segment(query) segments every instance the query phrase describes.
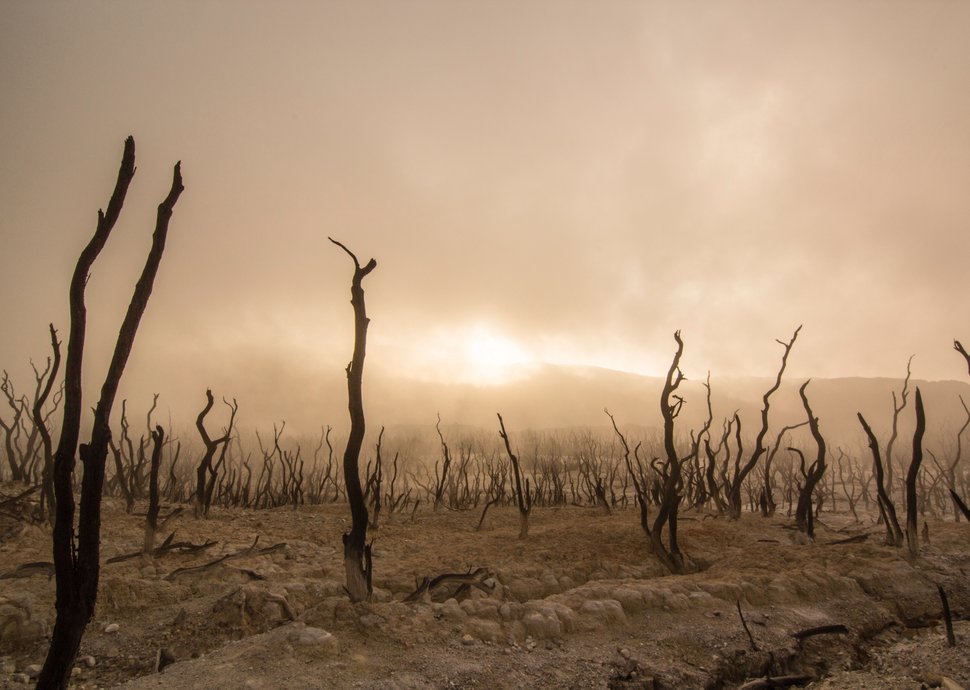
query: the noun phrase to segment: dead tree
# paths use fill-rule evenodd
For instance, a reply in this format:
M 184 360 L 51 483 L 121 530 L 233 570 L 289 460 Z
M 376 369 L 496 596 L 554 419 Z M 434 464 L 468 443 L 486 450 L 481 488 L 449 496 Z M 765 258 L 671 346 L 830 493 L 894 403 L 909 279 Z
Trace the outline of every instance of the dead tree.
M 886 446 L 886 458 L 885 467 L 886 481 L 885 479 L 887 493 L 892 497 L 894 482 L 894 473 L 893 450 L 895 442 L 898 436 L 898 418 L 907 405 L 909 393 L 909 384 L 911 376 L 911 363 L 914 356 L 911 355 L 907 362 L 907 370 L 900 396 L 897 400 L 896 391 L 892 391 L 893 403 L 893 412 L 891 434 Z
M 773 516 L 777 508 L 773 494 L 773 489 L 774 473 L 772 469 L 772 462 L 777 453 L 782 447 L 782 443 L 786 434 L 791 431 L 807 424 L 808 420 L 797 424 L 785 426 L 779 431 L 771 450 L 765 457 L 763 477 L 764 484 L 763 493 L 761 499 L 761 513 L 763 517 L 769 517 Z
M 385 428 L 382 426 L 379 433 L 375 451 L 376 453 L 375 466 L 373 472 L 368 472 L 364 492 L 365 502 L 369 496 L 373 505 L 369 518 L 369 529 L 375 531 L 379 529 L 379 517 L 382 507 L 382 489 L 383 477 L 382 444 Z
M 51 436 L 47 428 L 46 418 L 43 412 L 44 405 L 49 396 L 60 365 L 61 358 L 60 345 L 54 325 L 49 325 L 53 358 L 49 376 L 41 393 L 35 400 L 32 411 L 34 423 L 40 434 L 44 457 L 44 462 L 42 474 L 42 488 L 38 519 L 43 520 L 46 516 L 53 523 L 55 512 L 55 503 L 52 479 L 53 467 L 53 448 Z
M 79 257 L 70 285 L 70 329 L 65 368 L 64 416 L 54 462 L 53 478 L 56 508 L 52 545 L 56 579 L 56 617 L 47 657 L 38 678 L 37 688 L 66 688 L 86 625 L 93 615 L 97 597 L 100 567 L 101 500 L 110 432 L 110 414 L 141 318 L 147 305 L 162 256 L 171 215 L 183 188 L 179 164 L 175 165 L 172 186 L 165 200 L 159 205 L 152 246 L 123 321 L 95 412 L 90 442 L 78 446 L 82 408 L 81 372 L 86 325 L 85 289 L 91 267 L 103 248 L 118 218 L 135 169 L 134 139 L 130 137 L 126 140 L 124 153 L 115 188 L 105 212 L 99 211 L 95 233 Z M 84 467 L 77 535 L 74 531 L 75 506 L 73 492 L 73 472 L 77 450 Z
M 741 488 L 745 479 L 754 468 L 765 451 L 764 441 L 768 431 L 769 421 L 770 397 L 780 387 L 783 374 L 785 370 L 789 354 L 800 331 L 801 325 L 794 332 L 790 340 L 786 343 L 780 340 L 776 340 L 784 349 L 780 367 L 777 374 L 775 384 L 763 395 L 763 407 L 761 413 L 761 428 L 755 440 L 755 446 L 750 456 L 744 466 L 737 468 L 729 488 L 729 516 L 733 519 L 739 519 L 742 507 Z
M 154 544 L 158 526 L 158 516 L 160 511 L 159 500 L 159 486 L 158 477 L 161 459 L 161 455 L 164 444 L 164 430 L 159 424 L 151 433 L 153 448 L 151 459 L 149 481 L 149 502 L 146 519 L 146 527 L 143 545 L 143 553 L 151 554 L 154 549 Z
M 12 417 L 9 425 L 0 417 L 0 427 L 4 432 L 5 449 L 8 463 L 11 473 L 11 481 L 28 481 L 24 470 L 21 466 L 17 444 L 21 431 L 23 407 L 17 402 L 12 383 L 6 371 L 4 371 L 2 381 L 0 381 L 0 390 L 6 398 L 8 404 L 12 411 Z
M 954 340 L 954 349 L 962 355 L 968 367 L 968 373 L 970 373 L 970 355 L 964 347 L 959 340 Z
M 799 392 L 808 420 L 809 428 L 816 445 L 817 451 L 816 458 L 805 473 L 805 481 L 800 491 L 796 511 L 796 524 L 799 530 L 805 533 L 810 539 L 814 539 L 814 512 L 812 508 L 812 497 L 816 486 L 823 476 L 826 469 L 826 445 L 819 429 L 818 418 L 814 416 L 805 392 L 811 380 L 807 380 L 800 388 Z
M 875 482 L 876 482 L 877 500 L 882 520 L 886 527 L 887 533 L 886 541 L 887 545 L 897 547 L 902 546 L 903 534 L 899 524 L 894 504 L 885 487 L 884 480 L 884 471 L 878 441 L 868 423 L 860 412 L 857 416 L 866 434 L 873 457 Z
M 918 557 L 919 547 L 917 529 L 917 504 L 916 483 L 923 455 L 922 441 L 925 430 L 925 415 L 920 391 L 917 386 L 915 393 L 916 426 L 914 433 L 912 457 L 906 480 L 906 505 L 907 509 L 906 530 L 907 543 L 909 556 L 913 558 Z
M 944 474 L 948 490 L 952 494 L 956 489 L 956 469 L 960 465 L 962 457 L 962 438 L 968 427 L 970 427 L 970 410 L 967 405 L 962 396 L 958 396 L 965 413 L 966 417 L 965 421 L 956 434 L 956 452 L 951 462 L 950 460 L 944 469 Z M 954 521 L 959 522 L 961 513 L 956 505 L 954 505 Z
M 225 454 L 225 446 L 229 443 L 235 416 L 239 405 L 226 403 L 232 410 L 229 424 L 223 436 L 212 440 L 204 426 L 204 421 L 214 404 L 214 400 L 211 390 L 206 389 L 206 403 L 196 420 L 196 426 L 202 439 L 204 447 L 204 453 L 196 470 L 196 488 L 193 498 L 193 510 L 196 518 L 205 517 L 209 511 L 209 504 L 206 500 L 208 494 L 211 499 L 211 490 L 207 491 L 207 480 L 214 485 L 215 477 L 218 470 L 214 468 L 212 462 L 216 452 L 223 446 L 223 458 Z
M 433 486 L 433 508 L 436 512 L 440 505 L 446 484 L 448 474 L 452 461 L 449 447 L 446 443 L 440 428 L 441 417 L 439 412 L 437 417 L 436 430 L 441 444 L 442 452 L 442 462 L 440 475 L 439 477 L 438 462 L 435 463 L 435 482 Z
M 674 423 L 682 408 L 685 400 L 675 392 L 685 378 L 679 366 L 684 347 L 679 330 L 674 335 L 677 348 L 666 377 L 660 400 L 660 407 L 663 420 L 663 443 L 665 458 L 662 468 L 658 512 L 649 534 L 653 554 L 673 573 L 680 574 L 687 572 L 686 564 L 678 543 L 677 534 L 678 511 L 681 500 L 681 462 L 675 447 Z M 663 543 L 663 532 L 665 525 L 668 529 L 668 546 Z
M 500 436 L 503 441 L 512 466 L 514 481 L 513 487 L 520 517 L 520 525 L 519 538 L 524 539 L 528 536 L 529 524 L 529 517 L 532 507 L 532 496 L 527 478 L 523 488 L 522 474 L 518 457 L 512 450 L 501 414 L 497 414 L 500 425 Z
M 348 384 L 348 403 L 351 425 L 344 456 L 344 474 L 346 490 L 351 509 L 352 519 L 351 531 L 343 535 L 344 554 L 346 578 L 346 589 L 352 602 L 369 601 L 372 591 L 372 558 L 371 545 L 366 543 L 368 515 L 359 476 L 359 457 L 365 433 L 365 421 L 362 392 L 362 382 L 368 324 L 362 280 L 378 266 L 373 258 L 362 268 L 355 254 L 338 241 L 329 238 L 331 242 L 343 250 L 353 260 L 355 268 L 351 288 L 351 299 L 355 320 L 355 339 L 352 359 L 346 369 Z

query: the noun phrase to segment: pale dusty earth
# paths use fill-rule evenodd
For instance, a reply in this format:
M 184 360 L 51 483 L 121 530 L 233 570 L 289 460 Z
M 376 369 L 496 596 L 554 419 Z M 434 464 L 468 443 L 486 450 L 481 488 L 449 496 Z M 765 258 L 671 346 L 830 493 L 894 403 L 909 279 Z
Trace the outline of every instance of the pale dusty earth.
M 749 514 L 737 522 L 689 512 L 679 527 L 682 547 L 701 570 L 688 576 L 667 576 L 648 549 L 634 509 L 605 514 L 598 508 L 534 508 L 528 539 L 518 540 L 518 514 L 514 508 L 490 509 L 483 531 L 475 530 L 481 512 L 428 511 L 383 518 L 374 538 L 374 601 L 352 605 L 343 591 L 342 533 L 349 525 L 349 509 L 343 504 L 259 511 L 217 510 L 205 521 L 184 514 L 173 521 L 176 541 L 216 542 L 203 551 L 104 564 L 97 613 L 84 636 L 73 688 L 235 688 L 735 688 L 765 675 L 806 674 L 815 678 L 804 687 L 840 689 L 970 687 L 970 525 L 928 519 L 930 540 L 914 563 L 883 543 L 881 526 L 823 513 L 815 544 L 803 543 L 784 514 L 768 520 Z M 15 573 L 21 564 L 50 560 L 48 530 L 31 524 L 19 529 L 8 516 L 0 524 L 0 688 L 26 687 L 28 667 L 43 661 L 53 617 L 54 584 L 44 569 Z M 125 514 L 121 503 L 106 498 L 103 559 L 140 550 L 145 517 Z M 463 572 L 487 567 L 489 593 L 475 588 L 455 600 L 453 584 L 413 604 L 403 601 L 422 577 Z M 955 619 L 956 647 L 946 646 L 937 583 L 945 587 Z M 849 633 L 819 635 L 798 643 L 792 633 L 825 624 L 845 624 Z M 831 542 L 867 531 L 867 542 L 835 545 Z M 176 660 L 156 673 L 160 648 Z M 234 556 L 202 570 L 174 571 L 207 563 L 226 555 Z M 750 628 L 756 651 L 740 623 L 737 601 Z

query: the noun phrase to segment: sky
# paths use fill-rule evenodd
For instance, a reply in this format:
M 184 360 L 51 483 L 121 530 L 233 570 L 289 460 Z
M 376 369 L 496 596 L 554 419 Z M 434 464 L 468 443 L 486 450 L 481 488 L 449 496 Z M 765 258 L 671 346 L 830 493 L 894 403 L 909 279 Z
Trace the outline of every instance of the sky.
M 917 378 L 965 380 L 966 368 L 951 346 L 954 337 L 970 341 L 970 307 L 965 297 L 970 215 L 970 4 L 962 2 L 668 2 L 471 1 L 269 2 L 32 2 L 0 2 L 0 323 L 0 362 L 25 391 L 32 381 L 26 360 L 46 357 L 48 321 L 67 335 L 67 291 L 71 270 L 113 188 L 125 136 L 134 135 L 138 168 L 122 217 L 88 282 L 89 333 L 84 385 L 95 392 L 150 241 L 156 207 L 168 190 L 174 163 L 181 159 L 185 190 L 175 209 L 162 266 L 132 356 L 122 393 L 143 401 L 155 390 L 167 401 L 204 400 L 204 388 L 286 417 L 313 416 L 320 399 L 341 400 L 343 369 L 352 352 L 351 260 L 326 239 L 333 236 L 379 267 L 364 281 L 371 324 L 366 378 L 495 385 L 527 374 L 544 363 L 601 367 L 653 375 L 665 374 L 680 328 L 687 376 L 774 375 L 783 341 L 804 324 L 788 366 L 795 377 L 902 376 L 910 354 Z

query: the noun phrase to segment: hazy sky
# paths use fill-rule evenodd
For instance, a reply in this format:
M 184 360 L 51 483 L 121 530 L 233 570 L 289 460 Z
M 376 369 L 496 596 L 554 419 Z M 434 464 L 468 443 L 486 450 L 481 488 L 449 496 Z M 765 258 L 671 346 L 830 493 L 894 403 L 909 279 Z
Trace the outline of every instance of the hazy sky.
M 351 348 L 350 261 L 326 239 L 336 237 L 379 267 L 364 283 L 372 322 L 368 372 L 442 380 L 497 381 L 534 362 L 580 363 L 659 375 L 671 360 L 673 330 L 683 329 L 687 375 L 772 374 L 783 338 L 804 324 L 790 367 L 799 376 L 899 376 L 912 353 L 917 377 L 963 379 L 966 369 L 951 348 L 953 338 L 970 339 L 966 270 L 970 254 L 970 2 L 465 2 L 7 2 L 0 3 L 0 321 L 0 363 L 22 378 L 27 357 L 45 357 L 48 320 L 67 335 L 67 288 L 72 267 L 113 187 L 125 135 L 135 135 L 138 169 L 123 216 L 88 285 L 91 372 L 99 377 L 151 239 L 155 207 L 168 190 L 173 163 L 182 160 L 186 190 L 174 211 L 168 247 L 131 361 L 129 388 L 202 398 L 206 384 L 229 396 L 258 389 L 281 414 L 319 394 L 315 381 L 339 381 Z

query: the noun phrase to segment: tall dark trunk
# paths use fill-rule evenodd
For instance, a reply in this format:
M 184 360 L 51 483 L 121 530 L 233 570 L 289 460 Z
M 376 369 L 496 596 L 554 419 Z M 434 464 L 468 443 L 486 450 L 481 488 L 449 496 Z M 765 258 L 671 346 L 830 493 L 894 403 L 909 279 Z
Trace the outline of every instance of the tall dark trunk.
M 371 548 L 366 542 L 368 514 L 359 475 L 359 457 L 366 429 L 362 393 L 362 380 L 366 346 L 366 337 L 369 321 L 366 312 L 362 279 L 377 267 L 373 258 L 362 268 L 357 258 L 346 246 L 330 238 L 332 242 L 342 249 L 352 258 L 355 267 L 351 289 L 351 299 L 355 320 L 355 339 L 352 359 L 346 370 L 348 382 L 348 405 L 351 421 L 351 427 L 344 455 L 344 476 L 348 499 L 351 507 L 352 523 L 351 530 L 343 535 L 346 581 L 346 589 L 352 602 L 368 601 L 372 592 L 372 573 Z
M 134 140 L 128 137 L 116 186 L 105 213 L 100 211 L 95 234 L 80 255 L 70 286 L 70 332 L 65 368 L 64 418 L 59 443 L 54 459 L 54 488 L 56 509 L 52 540 L 56 580 L 56 616 L 51 644 L 37 683 L 37 688 L 66 688 L 84 629 L 94 613 L 100 573 L 101 500 L 110 433 L 108 422 L 119 384 L 130 353 L 141 317 L 147 305 L 163 252 L 172 210 L 183 189 L 179 163 L 175 167 L 170 193 L 159 206 L 152 246 L 123 321 L 97 406 L 89 444 L 78 445 L 82 404 L 81 373 L 86 323 L 84 292 L 90 269 L 106 242 L 119 215 L 135 169 Z M 84 467 L 76 541 L 74 534 L 75 503 L 72 490 L 75 455 L 78 451 Z
M 909 555 L 914 558 L 918 555 L 919 549 L 917 530 L 917 503 L 916 482 L 923 456 L 922 441 L 925 430 L 925 413 L 919 388 L 917 386 L 915 393 L 916 424 L 914 434 L 912 458 L 906 480 L 906 505 L 907 509 L 906 534 Z

